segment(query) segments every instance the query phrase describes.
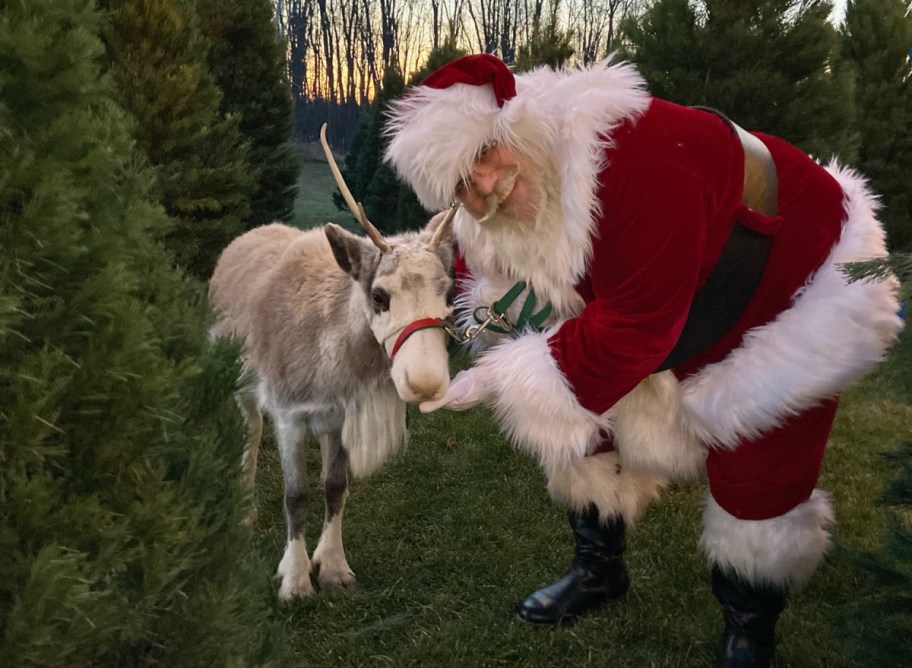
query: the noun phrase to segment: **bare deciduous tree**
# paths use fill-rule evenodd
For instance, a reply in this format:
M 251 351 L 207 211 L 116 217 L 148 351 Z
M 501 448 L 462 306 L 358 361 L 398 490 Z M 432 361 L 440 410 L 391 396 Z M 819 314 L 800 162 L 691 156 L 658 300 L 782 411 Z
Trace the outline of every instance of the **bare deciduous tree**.
M 322 52 L 315 50 L 314 54 L 317 59 L 317 67 L 323 67 L 321 73 L 326 84 L 325 89 L 326 96 L 331 103 L 336 103 L 334 56 L 335 46 L 332 27 L 333 23 L 329 9 L 327 5 L 327 0 L 317 0 L 319 11 L 319 25 L 322 47 Z
M 508 63 L 514 62 L 520 30 L 524 31 L 524 37 L 528 21 L 528 0 L 464 0 L 471 30 L 480 52 L 498 54 Z M 539 0 L 535 0 L 535 5 L 539 5 Z
M 398 34 L 397 39 L 398 60 L 401 71 L 407 76 L 411 72 L 420 68 L 420 60 L 427 55 L 425 27 L 420 19 L 421 12 L 426 9 L 426 0 L 406 0 L 399 8 L 397 19 Z
M 622 18 L 629 13 L 639 11 L 644 3 L 640 0 L 570 0 L 568 4 L 568 27 L 573 35 L 579 60 L 583 63 L 589 64 L 604 58 L 614 50 L 614 37 Z
M 289 81 L 295 101 L 306 99 L 308 92 L 308 82 L 309 76 L 307 54 L 309 45 L 308 38 L 309 34 L 307 27 L 311 22 L 313 14 L 313 0 L 277 0 L 276 7 L 276 15 L 277 27 L 282 38 L 286 40 L 288 47 L 288 71 Z
M 543 14 L 544 4 L 544 0 L 523 0 L 523 14 L 526 18 L 521 25 L 523 43 L 528 43 L 532 37 L 535 26 L 540 25 Z
M 363 50 L 363 61 L 365 64 L 365 69 L 370 80 L 370 88 L 374 90 L 379 86 L 381 78 L 380 68 L 377 67 L 377 55 L 376 42 L 374 34 L 370 0 L 362 0 L 362 10 L 359 14 L 361 18 L 361 25 L 360 38 Z
M 556 10 L 572 37 L 576 58 L 587 64 L 606 56 L 612 50 L 614 33 L 625 14 L 642 11 L 648 0 L 274 0 L 277 29 L 288 44 L 288 76 L 298 108 L 307 107 L 308 111 L 298 113 L 298 134 L 314 138 L 322 121 L 331 116 L 337 121 L 329 126 L 335 141 L 340 123 L 348 124 L 341 137 L 351 136 L 359 107 L 372 101 L 381 84 L 385 68 L 395 66 L 407 77 L 424 66 L 429 51 L 448 43 L 475 52 L 493 53 L 514 64 L 518 48 L 528 43 L 546 15 Z
M 453 0 L 453 2 L 445 5 L 446 17 L 445 16 L 447 33 L 445 39 L 454 43 L 458 43 L 462 38 L 464 34 L 463 26 L 467 0 Z
M 492 0 L 467 0 L 467 9 L 477 42 L 479 51 L 485 53 L 495 53 L 497 46 L 497 29 L 500 22 L 501 4 Z
M 356 31 L 358 20 L 358 6 L 355 0 L 340 0 L 340 14 L 341 28 L 338 52 L 344 55 L 344 67 L 339 66 L 344 70 L 345 78 L 345 86 L 342 99 L 353 100 L 357 99 L 357 88 L 356 77 L 359 68 L 356 62 L 358 58 L 358 41 L 356 37 Z
M 378 4 L 380 11 L 381 46 L 382 50 L 381 59 L 384 68 L 385 68 L 396 62 L 397 50 L 397 46 L 396 39 L 398 32 L 397 0 L 379 0 Z

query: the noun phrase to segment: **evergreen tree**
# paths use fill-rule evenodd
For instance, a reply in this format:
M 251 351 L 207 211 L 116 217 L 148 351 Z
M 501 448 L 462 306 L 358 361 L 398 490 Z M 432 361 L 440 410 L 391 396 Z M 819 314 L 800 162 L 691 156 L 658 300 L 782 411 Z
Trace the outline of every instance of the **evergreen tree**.
M 858 168 L 870 178 L 875 189 L 882 195 L 884 207 L 881 214 L 887 230 L 890 247 L 895 251 L 912 251 L 912 64 L 909 59 L 909 51 L 912 46 L 912 14 L 908 13 L 905 0 L 850 0 L 847 5 L 843 30 L 843 54 L 857 69 L 856 105 L 859 111 L 857 125 L 860 136 Z
M 695 10 L 689 0 L 660 0 L 639 17 L 628 16 L 621 22 L 619 55 L 625 59 L 635 61 L 640 71 L 647 80 L 653 94 L 682 104 L 706 104 L 702 97 L 704 60 L 698 42 L 702 39 Z
M 0 648 L 0 666 L 209 666 L 278 664 L 284 644 L 274 642 L 278 627 L 268 620 L 269 572 L 255 553 L 251 532 L 240 525 L 247 505 L 239 469 L 244 429 L 230 398 L 238 375 L 237 346 L 224 344 L 205 354 L 204 311 L 196 304 L 188 280 L 172 268 L 171 257 L 156 239 L 171 226 L 150 185 L 154 182 L 131 138 L 129 117 L 114 103 L 114 89 L 97 68 L 105 50 L 98 37 L 100 20 L 91 0 L 4 0 L 0 14 L 0 328 Z
M 518 72 L 526 72 L 543 65 L 556 69 L 561 67 L 574 55 L 571 32 L 560 30 L 559 8 L 560 0 L 554 0 L 551 4 L 545 25 L 542 27 L 540 17 L 536 17 L 533 25 L 532 34 L 528 43 L 520 46 L 514 69 Z
M 391 167 L 384 162 L 382 158 L 386 145 L 382 132 L 390 102 L 403 94 L 405 87 L 404 77 L 397 67 L 388 67 L 383 78 L 382 87 L 376 101 L 376 106 L 373 120 L 363 140 L 359 156 L 357 180 L 364 189 L 364 203 L 366 210 L 374 212 L 372 220 L 383 221 L 385 231 L 394 232 L 409 229 L 417 229 L 427 221 L 428 215 L 421 206 L 412 212 L 416 214 L 412 219 L 408 214 L 403 215 L 402 207 L 407 205 L 402 200 L 402 191 L 411 194 L 411 190 L 401 183 Z M 412 195 L 416 205 L 418 199 Z
M 874 576 L 875 586 L 847 612 L 846 636 L 858 659 L 858 665 L 883 666 L 905 666 L 912 651 L 912 527 L 907 521 L 912 511 L 912 443 L 907 443 L 887 456 L 895 473 L 878 502 L 892 511 L 885 546 L 873 553 L 855 555 L 863 568 Z M 887 258 L 847 265 L 847 271 L 855 281 L 870 277 L 883 277 L 891 273 L 898 277 L 901 283 L 900 297 L 906 302 L 906 313 L 912 294 L 912 253 L 893 253 Z M 900 401 L 912 402 L 912 332 L 907 325 L 889 359 L 891 390 Z
M 108 9 L 104 31 L 109 67 L 118 88 L 120 103 L 136 118 L 135 139 L 154 167 L 160 201 L 177 223 L 164 239 L 180 265 L 202 280 L 208 279 L 220 251 L 242 231 L 254 185 L 247 157 L 248 147 L 241 138 L 238 116 L 225 116 L 220 112 L 221 94 L 207 66 L 207 41 L 200 32 L 193 0 L 100 0 L 99 4 Z
M 361 120 L 345 161 L 344 178 L 355 199 L 363 204 L 367 217 L 382 233 L 393 233 L 401 229 L 408 229 L 408 225 L 400 226 L 399 215 L 399 191 L 402 186 L 390 167 L 383 162 L 382 156 L 385 145 L 382 133 L 384 114 L 391 100 L 400 97 L 404 89 L 404 79 L 400 70 L 393 65 L 385 69 L 380 89 L 369 114 Z M 340 210 L 349 211 L 340 192 L 336 191 L 333 195 L 334 202 Z M 357 223 L 353 221 L 353 229 L 361 230 Z
M 293 209 L 299 165 L 298 156 L 291 143 L 293 120 L 293 103 L 286 75 L 285 44 L 279 40 L 273 20 L 273 4 L 271 0 L 197 0 L 202 21 L 211 40 L 208 56 L 208 64 L 222 92 L 221 112 L 239 117 L 239 130 L 249 146 L 248 160 L 255 181 L 249 212 L 244 222 L 247 229 L 278 220 L 289 220 Z
M 627 55 L 637 63 L 655 95 L 683 104 L 709 106 L 720 110 L 745 128 L 777 134 L 823 160 L 836 153 L 846 161 L 852 161 L 858 140 L 854 132 L 853 77 L 835 58 L 838 43 L 836 31 L 827 19 L 832 7 L 828 2 L 809 3 L 797 0 L 708 0 L 696 6 L 685 0 L 658 0 L 640 20 L 630 18 L 623 23 L 622 30 Z

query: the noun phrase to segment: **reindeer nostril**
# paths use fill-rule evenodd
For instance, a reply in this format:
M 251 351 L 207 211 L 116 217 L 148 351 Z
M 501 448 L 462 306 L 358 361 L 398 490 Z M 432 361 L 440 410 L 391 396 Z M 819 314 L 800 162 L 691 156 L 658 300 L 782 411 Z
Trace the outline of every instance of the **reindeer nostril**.
M 426 382 L 413 382 L 407 371 L 404 374 L 405 385 L 409 391 L 417 401 L 424 401 L 435 400 L 442 396 L 442 389 L 439 383 L 433 382 L 429 380 Z

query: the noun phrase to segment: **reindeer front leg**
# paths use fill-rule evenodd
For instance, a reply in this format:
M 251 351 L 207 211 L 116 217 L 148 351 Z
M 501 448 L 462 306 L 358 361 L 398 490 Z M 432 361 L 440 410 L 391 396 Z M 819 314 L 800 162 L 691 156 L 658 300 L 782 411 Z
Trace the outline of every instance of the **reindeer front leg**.
M 354 584 L 355 576 L 349 566 L 345 556 L 342 538 L 342 518 L 348 491 L 348 454 L 342 444 L 341 432 L 335 431 L 319 437 L 321 447 L 325 504 L 325 518 L 322 533 L 313 557 L 313 565 L 319 568 L 318 579 L 321 587 L 332 586 L 348 587 Z
M 285 494 L 284 502 L 287 526 L 287 537 L 286 548 L 277 570 L 277 576 L 282 579 L 278 593 L 279 599 L 286 602 L 297 596 L 304 597 L 311 595 L 314 590 L 310 579 L 311 565 L 305 542 L 305 518 L 309 495 L 305 467 L 305 444 L 307 433 L 306 426 L 293 418 L 276 417 L 276 433 L 284 478 Z

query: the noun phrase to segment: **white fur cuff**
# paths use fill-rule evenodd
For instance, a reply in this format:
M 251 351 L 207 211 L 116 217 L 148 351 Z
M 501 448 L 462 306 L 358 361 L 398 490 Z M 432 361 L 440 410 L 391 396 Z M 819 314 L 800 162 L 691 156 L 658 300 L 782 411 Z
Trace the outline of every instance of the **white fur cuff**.
M 481 356 L 475 367 L 482 375 L 483 381 L 491 392 L 491 404 L 500 427 L 516 446 L 537 456 L 548 477 L 570 464 L 571 460 L 585 456 L 599 443 L 601 429 L 609 430 L 607 420 L 582 407 L 575 396 L 552 356 L 548 343 L 548 331 L 540 334 L 528 334 L 495 346 Z
M 815 489 L 810 499 L 780 517 L 767 520 L 739 520 L 724 510 L 710 496 L 707 501 L 704 516 L 704 528 L 700 543 L 710 562 L 753 584 L 768 584 L 785 587 L 803 584 L 815 572 L 831 542 L 827 527 L 835 521 L 827 493 Z
M 593 503 L 597 506 L 601 520 L 621 516 L 627 526 L 632 526 L 651 502 L 657 498 L 664 481 L 657 476 L 631 473 L 628 469 L 622 469 L 617 453 L 608 452 L 574 460 L 549 476 L 548 485 L 549 494 L 558 504 L 572 511 L 583 512 Z

